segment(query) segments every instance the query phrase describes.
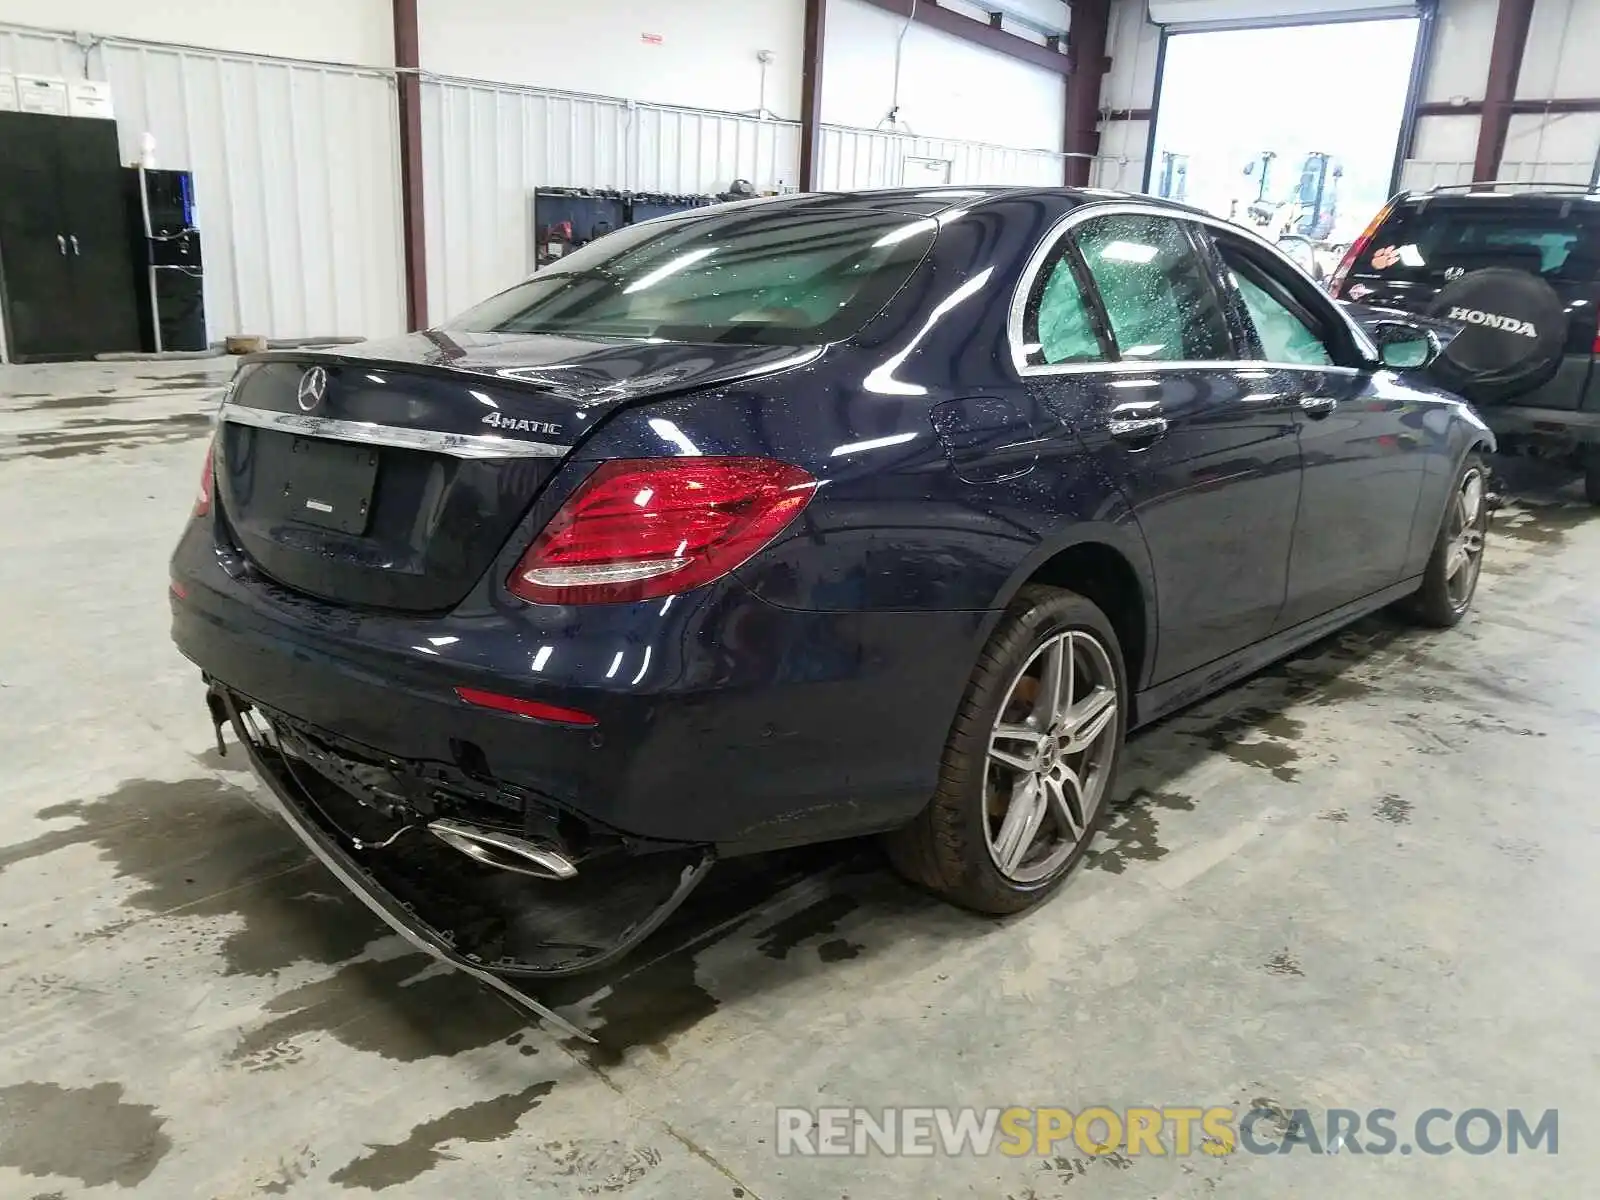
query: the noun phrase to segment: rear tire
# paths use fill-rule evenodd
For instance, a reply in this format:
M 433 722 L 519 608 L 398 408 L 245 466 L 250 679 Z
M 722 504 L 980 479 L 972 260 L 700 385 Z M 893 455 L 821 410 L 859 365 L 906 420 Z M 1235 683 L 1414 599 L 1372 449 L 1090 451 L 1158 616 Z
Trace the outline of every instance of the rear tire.
M 1490 513 L 1489 474 L 1481 455 L 1473 450 L 1467 456 L 1454 482 L 1420 589 L 1409 599 L 1408 612 L 1421 623 L 1434 628 L 1455 627 L 1470 608 L 1479 578 Z
M 1031 585 L 1020 591 L 981 654 L 948 737 L 935 796 L 912 823 L 885 836 L 891 862 L 903 876 L 964 907 L 995 916 L 1018 912 L 1039 902 L 1057 887 L 1083 855 L 1106 816 L 1126 730 L 1129 693 L 1121 648 L 1109 619 L 1091 600 L 1065 590 Z

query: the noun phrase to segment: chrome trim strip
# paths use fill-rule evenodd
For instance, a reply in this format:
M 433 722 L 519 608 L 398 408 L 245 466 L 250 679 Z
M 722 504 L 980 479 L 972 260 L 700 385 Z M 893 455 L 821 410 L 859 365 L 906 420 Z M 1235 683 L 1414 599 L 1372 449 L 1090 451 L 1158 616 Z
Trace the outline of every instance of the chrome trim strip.
M 227 399 L 218 413 L 221 420 L 249 426 L 355 443 L 428 451 L 465 459 L 532 458 L 561 458 L 572 450 L 571 446 L 491 435 L 454 434 L 441 431 L 410 429 L 369 422 L 348 421 L 312 415 L 280 412 L 249 407 Z
M 1305 364 L 1280 364 L 1254 360 L 1205 360 L 1197 362 L 1117 362 L 1028 365 L 1022 326 L 1026 304 L 1038 274 L 1059 243 L 1074 227 L 1092 218 L 1109 215 L 1152 216 L 1210 226 L 1251 241 L 1268 250 L 1315 289 L 1315 281 L 1271 243 L 1245 227 L 1206 214 L 1130 200 L 1091 202 L 1074 208 L 1055 223 L 1029 257 L 1012 297 L 1008 314 L 1007 333 L 1013 367 L 1021 377 L 1081 373 L 1121 368 L 1142 370 L 1216 368 L 1311 369 L 1358 375 L 1362 368 L 1339 366 L 1311 367 Z M 1377 365 L 1379 353 L 1370 338 L 1337 302 L 1328 300 L 1331 305 L 1350 330 L 1356 342 Z
M 1048 364 L 1029 367 L 1020 373 L 1026 376 L 1042 376 L 1097 373 L 1125 373 L 1138 374 L 1167 370 L 1188 371 L 1207 370 L 1226 370 L 1235 372 L 1312 371 L 1350 376 L 1362 374 L 1362 369 L 1334 364 L 1321 365 L 1281 363 L 1262 360 L 1166 360 L 1152 361 L 1126 360 L 1115 362 Z

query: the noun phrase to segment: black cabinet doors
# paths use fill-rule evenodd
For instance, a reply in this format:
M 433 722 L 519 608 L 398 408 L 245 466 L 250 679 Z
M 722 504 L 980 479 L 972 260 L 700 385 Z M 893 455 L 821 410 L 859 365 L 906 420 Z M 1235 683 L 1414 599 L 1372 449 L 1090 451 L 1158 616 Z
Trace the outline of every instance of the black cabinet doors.
M 113 121 L 0 112 L 0 269 L 9 353 L 16 360 L 92 357 L 95 353 L 140 349 L 128 225 L 121 197 L 116 130 Z

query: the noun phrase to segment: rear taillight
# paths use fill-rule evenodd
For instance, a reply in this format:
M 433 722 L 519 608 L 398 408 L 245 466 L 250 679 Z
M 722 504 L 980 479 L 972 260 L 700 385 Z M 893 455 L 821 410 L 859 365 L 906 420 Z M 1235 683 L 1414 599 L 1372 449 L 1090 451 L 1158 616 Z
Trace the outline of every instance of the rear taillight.
M 214 461 L 216 450 L 214 441 L 207 448 L 200 481 L 192 516 L 199 517 L 207 515 L 210 511 L 212 505 L 214 492 Z
M 683 592 L 723 576 L 757 553 L 806 507 L 818 484 L 806 471 L 788 464 L 762 458 L 692 457 L 669 459 L 617 460 L 603 464 L 572 494 L 533 543 L 507 581 L 515 596 L 534 603 L 573 604 L 632 602 Z
M 1391 200 L 1382 208 L 1348 249 L 1328 281 L 1327 290 L 1332 297 L 1339 298 L 1347 276 L 1367 249 L 1375 235 L 1389 217 L 1395 205 L 1395 201 Z
M 1600 331 L 1597 331 L 1597 333 L 1593 343 L 1591 349 L 1593 355 L 1600 356 Z

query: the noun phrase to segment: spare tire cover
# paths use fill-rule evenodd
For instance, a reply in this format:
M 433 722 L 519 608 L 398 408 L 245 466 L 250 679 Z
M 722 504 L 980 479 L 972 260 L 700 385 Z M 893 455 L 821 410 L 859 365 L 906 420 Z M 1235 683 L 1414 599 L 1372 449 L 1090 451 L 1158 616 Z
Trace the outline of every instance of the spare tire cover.
M 1568 332 L 1568 318 L 1561 300 L 1545 280 L 1529 272 L 1495 266 L 1472 272 L 1446 285 L 1428 307 L 1424 315 L 1463 323 L 1465 327 L 1450 343 L 1435 364 L 1433 373 L 1447 385 L 1473 401 L 1485 402 L 1505 400 L 1537 388 L 1553 375 L 1559 363 Z

